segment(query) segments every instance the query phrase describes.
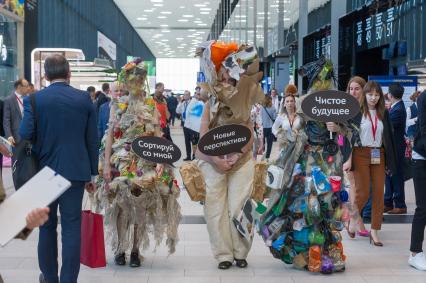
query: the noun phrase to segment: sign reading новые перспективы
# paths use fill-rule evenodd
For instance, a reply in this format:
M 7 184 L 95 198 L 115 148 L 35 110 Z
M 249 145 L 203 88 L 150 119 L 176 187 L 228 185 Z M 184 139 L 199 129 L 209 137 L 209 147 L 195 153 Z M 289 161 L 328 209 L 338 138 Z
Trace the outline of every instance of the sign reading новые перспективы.
M 323 122 L 344 122 L 356 116 L 360 110 L 360 106 L 358 100 L 346 92 L 334 90 L 327 90 L 325 91 L 319 91 L 308 95 L 302 102 L 302 109 L 304 113 L 312 119 Z
M 202 136 L 198 144 L 199 150 L 203 153 L 210 156 L 217 156 L 224 155 L 232 153 L 241 153 L 242 148 L 249 142 L 251 137 L 251 133 L 250 129 L 244 126 L 235 124 L 230 124 L 232 125 L 227 125 L 218 127 L 211 130 Z
M 156 137 L 142 137 L 134 140 L 131 146 L 132 150 L 140 157 L 149 161 L 157 163 L 166 163 L 171 165 L 178 160 L 181 156 L 181 152 L 177 145 L 168 140 L 164 138 Z

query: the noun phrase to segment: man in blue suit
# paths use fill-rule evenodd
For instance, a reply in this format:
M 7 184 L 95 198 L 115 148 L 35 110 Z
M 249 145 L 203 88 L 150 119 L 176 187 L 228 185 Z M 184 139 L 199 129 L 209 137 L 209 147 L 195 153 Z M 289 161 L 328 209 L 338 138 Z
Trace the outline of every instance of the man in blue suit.
M 40 282 L 59 283 L 58 277 L 57 216 L 58 206 L 61 216 L 62 248 L 62 265 L 60 276 L 60 283 L 77 283 L 80 266 L 80 244 L 82 199 L 85 187 L 89 192 L 94 190 L 93 179 L 98 173 L 98 158 L 96 116 L 95 109 L 88 94 L 82 91 L 77 90 L 69 86 L 70 70 L 68 61 L 61 55 L 53 55 L 45 59 L 45 74 L 51 85 L 35 94 L 35 111 L 33 111 L 29 98 L 24 99 L 24 115 L 20 130 L 20 134 L 23 139 L 31 140 L 35 134 L 37 143 L 32 147 L 38 157 L 40 168 L 48 166 L 72 182 L 72 186 L 50 206 L 49 219 L 40 229 L 38 248 L 38 258 L 41 271 Z
M 391 102 L 391 107 L 389 112 L 394 131 L 393 131 L 397 154 L 397 171 L 392 176 L 386 175 L 386 185 L 384 205 L 385 206 L 384 211 L 390 214 L 403 214 L 407 212 L 407 207 L 405 202 L 404 181 L 404 162 L 406 145 L 405 144 L 405 133 L 406 119 L 407 115 L 404 103 L 402 100 L 404 89 L 399 83 L 394 83 L 389 86 L 389 93 L 388 95 Z

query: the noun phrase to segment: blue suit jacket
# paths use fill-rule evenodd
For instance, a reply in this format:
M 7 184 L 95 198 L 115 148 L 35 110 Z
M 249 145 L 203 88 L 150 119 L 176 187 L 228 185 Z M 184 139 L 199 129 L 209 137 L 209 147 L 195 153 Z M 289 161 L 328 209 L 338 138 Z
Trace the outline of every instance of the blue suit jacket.
M 67 179 L 71 181 L 89 181 L 92 175 L 98 175 L 98 159 L 97 138 L 96 115 L 95 109 L 87 93 L 73 88 L 66 83 L 58 82 L 40 91 L 35 94 L 36 105 L 37 127 L 36 132 L 34 128 L 34 115 L 29 97 L 24 99 L 24 115 L 20 129 L 21 138 L 31 140 L 34 134 L 37 140 L 34 147 L 34 151 L 38 157 L 40 167 L 48 166 Z
M 405 144 L 405 132 L 406 120 L 407 116 L 405 106 L 403 101 L 400 101 L 394 105 L 390 110 L 389 112 L 394 132 L 394 137 L 396 148 L 398 158 L 399 157 L 404 156 L 405 152 L 406 145 Z

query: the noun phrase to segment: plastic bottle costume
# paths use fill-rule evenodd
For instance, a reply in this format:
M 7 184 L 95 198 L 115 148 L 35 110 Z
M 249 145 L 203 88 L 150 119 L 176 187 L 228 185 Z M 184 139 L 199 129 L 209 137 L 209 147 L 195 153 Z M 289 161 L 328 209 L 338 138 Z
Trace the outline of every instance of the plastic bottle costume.
M 99 178 L 97 182 L 98 189 L 97 196 L 105 209 L 105 222 L 107 229 L 107 235 L 116 254 L 123 253 L 130 248 L 138 250 L 141 245 L 145 250 L 149 245 L 149 235 L 152 235 L 158 246 L 166 236 L 166 242 L 170 254 L 175 252 L 175 248 L 178 241 L 178 226 L 181 219 L 180 205 L 177 201 L 179 190 L 174 179 L 173 170 L 170 165 L 165 165 L 162 175 L 158 176 L 156 170 L 156 164 L 138 157 L 131 149 L 131 142 L 135 139 L 142 136 L 160 136 L 159 118 L 152 98 L 144 98 L 147 69 L 141 59 L 136 60 L 124 66 L 118 80 L 123 83 L 131 95 L 112 99 L 110 126 L 113 130 L 112 154 L 110 160 L 112 168 L 112 181 L 107 184 L 103 178 Z M 100 157 L 104 157 L 105 143 L 108 133 L 103 138 Z M 100 160 L 100 176 L 102 176 L 102 168 L 105 161 Z
M 267 208 L 260 204 L 256 210 L 261 214 L 257 224 L 258 231 L 269 248 L 273 256 L 299 269 L 306 269 L 312 272 L 332 273 L 345 270 L 345 259 L 340 232 L 344 227 L 342 216 L 348 196 L 343 184 L 343 156 L 339 147 L 340 141 L 347 133 L 347 129 L 338 134 L 334 133 L 332 141 L 324 123 L 310 120 L 302 113 L 298 113 L 306 122 L 298 132 L 285 133 L 278 138 L 281 149 L 279 156 L 268 169 L 268 181 L 271 191 L 270 199 Z M 333 67 L 331 62 L 323 58 L 301 68 L 303 75 L 307 75 L 310 82 L 310 93 L 320 90 L 330 89 L 333 85 Z
M 204 86 L 212 96 L 210 100 L 210 115 L 208 130 L 221 126 L 232 124 L 239 124 L 251 127 L 250 116 L 251 109 L 254 104 L 261 101 L 264 96 L 258 83 L 262 74 L 258 72 L 259 62 L 255 48 L 243 45 L 239 47 L 235 44 L 225 44 L 217 42 L 206 42 L 197 52 L 201 59 L 201 67 L 206 77 L 207 82 Z M 213 254 L 220 263 L 232 263 L 234 259 L 245 260 L 250 249 L 252 240 L 243 238 L 237 230 L 232 219 L 240 212 L 245 202 L 250 196 L 253 190 L 254 162 L 251 156 L 251 150 L 247 150 L 244 154 L 234 153 L 224 158 L 232 158 L 238 155 L 238 160 L 228 172 L 219 172 L 210 161 L 198 160 L 197 164 L 204 177 L 206 186 L 205 215 Z

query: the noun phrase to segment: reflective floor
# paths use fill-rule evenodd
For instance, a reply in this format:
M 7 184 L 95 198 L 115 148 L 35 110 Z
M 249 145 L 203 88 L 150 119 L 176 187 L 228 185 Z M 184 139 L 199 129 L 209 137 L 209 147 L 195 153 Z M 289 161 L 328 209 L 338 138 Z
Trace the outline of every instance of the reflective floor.
M 382 228 L 381 237 L 385 247 L 374 247 L 369 244 L 368 238 L 362 238 L 348 239 L 347 235 L 343 232 L 345 253 L 347 258 L 346 272 L 329 276 L 318 274 L 310 274 L 304 271 L 298 271 L 273 258 L 265 247 L 260 237 L 256 236 L 248 260 L 249 266 L 246 270 L 235 267 L 225 271 L 218 270 L 216 262 L 211 255 L 209 242 L 205 224 L 193 224 L 202 222 L 202 206 L 189 200 L 188 196 L 183 192 L 181 198 L 185 223 L 180 226 L 180 239 L 175 255 L 168 256 L 166 248 L 162 246 L 157 248 L 156 252 L 151 248 L 143 253 L 145 259 L 141 268 L 134 269 L 127 266 L 121 267 L 113 265 L 113 257 L 107 246 L 108 267 L 100 269 L 90 269 L 82 265 L 78 283 L 145 283 L 165 282 L 206 283 L 250 283 L 325 282 L 343 282 L 347 283 L 358 282 L 408 282 L 406 283 L 426 282 L 426 274 L 409 267 L 407 263 L 411 224 L 384 224 Z M 16 240 L 10 243 L 6 248 L 0 249 L 0 271 L 6 283 L 37 283 L 39 273 L 36 249 L 37 245 L 38 233 L 34 232 L 27 241 Z M 406 182 L 407 200 L 410 214 L 414 209 L 414 196 L 412 182 Z M 172 133 L 175 142 L 183 149 L 183 136 L 180 129 L 174 129 Z M 11 186 L 10 169 L 5 169 L 4 173 L 5 181 L 9 194 L 14 190 Z

